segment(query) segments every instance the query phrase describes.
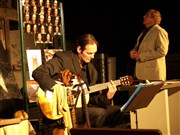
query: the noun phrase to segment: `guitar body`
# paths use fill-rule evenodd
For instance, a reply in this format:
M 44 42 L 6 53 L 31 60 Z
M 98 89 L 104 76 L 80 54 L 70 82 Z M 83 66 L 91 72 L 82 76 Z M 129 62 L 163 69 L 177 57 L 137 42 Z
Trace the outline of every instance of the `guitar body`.
M 55 120 L 62 118 L 62 114 L 61 116 L 53 116 L 52 114 L 53 108 L 52 110 L 53 102 L 53 92 L 49 91 L 45 91 L 47 92 L 43 91 L 39 86 L 38 91 L 38 101 L 40 108 L 42 112 L 48 119 Z

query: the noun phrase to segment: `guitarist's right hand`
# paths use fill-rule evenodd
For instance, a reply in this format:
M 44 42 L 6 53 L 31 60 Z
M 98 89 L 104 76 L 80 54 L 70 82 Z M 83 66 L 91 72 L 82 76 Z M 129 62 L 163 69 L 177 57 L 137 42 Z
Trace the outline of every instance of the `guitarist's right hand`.
M 73 82 L 71 80 L 73 79 L 71 78 L 75 76 L 75 74 L 72 74 L 70 70 L 68 69 L 63 70 L 65 71 L 61 71 L 62 79 L 63 84 L 66 86 L 72 86 L 73 84 Z

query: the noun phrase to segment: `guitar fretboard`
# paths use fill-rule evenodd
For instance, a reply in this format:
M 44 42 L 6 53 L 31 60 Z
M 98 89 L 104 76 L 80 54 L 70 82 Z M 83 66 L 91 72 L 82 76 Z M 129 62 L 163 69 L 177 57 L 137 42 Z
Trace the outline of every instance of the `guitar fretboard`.
M 108 82 L 100 84 L 98 84 L 94 85 L 89 87 L 90 90 L 88 91 L 87 89 L 85 93 L 87 94 L 95 92 L 101 90 L 107 89 L 108 87 Z M 114 80 L 116 81 L 112 81 L 114 82 L 116 86 L 121 85 L 121 84 L 120 80 Z
M 97 84 L 93 86 L 90 86 L 88 91 L 88 89 L 86 89 L 85 93 L 87 94 L 99 91 L 99 90 L 103 90 L 108 88 L 108 83 L 110 82 L 105 82 L 107 83 Z M 123 85 L 127 85 L 125 86 L 132 84 L 133 80 L 134 79 L 130 76 L 123 76 L 125 77 L 120 77 L 120 79 L 119 80 L 115 80 L 113 81 L 116 86 Z

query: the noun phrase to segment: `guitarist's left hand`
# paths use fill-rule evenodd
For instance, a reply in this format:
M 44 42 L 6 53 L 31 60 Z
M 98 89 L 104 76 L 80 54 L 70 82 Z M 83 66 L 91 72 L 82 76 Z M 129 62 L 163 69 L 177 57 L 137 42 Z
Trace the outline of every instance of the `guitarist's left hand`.
M 107 98 L 108 100 L 112 99 L 117 90 L 117 88 L 113 81 L 112 80 L 108 83 L 108 87 Z

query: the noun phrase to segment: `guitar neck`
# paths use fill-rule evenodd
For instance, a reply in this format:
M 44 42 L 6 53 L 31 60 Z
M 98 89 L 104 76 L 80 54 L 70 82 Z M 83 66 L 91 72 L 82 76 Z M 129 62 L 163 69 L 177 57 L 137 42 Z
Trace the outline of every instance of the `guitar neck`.
M 108 83 L 110 82 L 105 82 L 107 83 L 97 84 L 89 87 L 89 90 L 86 90 L 85 93 L 88 94 L 93 93 L 98 91 L 107 89 L 108 87 Z M 121 84 L 120 80 L 116 80 L 114 81 L 113 81 L 116 86 L 122 85 Z

